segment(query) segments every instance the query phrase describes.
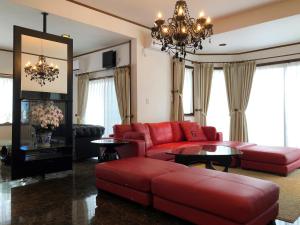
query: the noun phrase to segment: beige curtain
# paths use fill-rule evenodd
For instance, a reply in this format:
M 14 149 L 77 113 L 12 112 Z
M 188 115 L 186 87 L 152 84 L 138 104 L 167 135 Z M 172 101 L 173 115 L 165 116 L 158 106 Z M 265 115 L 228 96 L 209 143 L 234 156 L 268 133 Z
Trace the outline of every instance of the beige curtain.
M 172 108 L 172 114 L 171 116 L 173 121 L 183 121 L 184 119 L 184 115 L 182 97 L 183 87 L 184 83 L 185 67 L 185 63 L 183 60 L 181 61 L 178 59 L 174 59 L 173 64 L 173 91 L 172 89 L 173 96 L 173 100 L 171 108 Z
M 247 108 L 251 90 L 253 78 L 256 68 L 256 62 L 243 62 L 241 63 L 233 63 L 224 65 L 224 71 L 227 91 L 228 103 L 230 114 L 230 140 L 235 141 L 239 141 L 248 142 L 248 135 L 246 115 L 245 112 Z
M 206 117 L 208 109 L 209 102 L 211 89 L 211 85 L 213 73 L 213 68 L 214 70 L 213 64 L 209 63 L 203 63 L 199 64 L 195 64 L 194 67 L 194 103 L 195 113 L 194 111 L 195 121 L 197 122 L 204 126 L 206 125 Z
M 130 68 L 128 67 L 123 67 L 121 68 L 116 68 L 115 71 L 114 75 L 115 87 L 117 97 L 119 112 L 122 120 L 122 124 L 130 124 L 131 120 L 131 115 L 130 106 L 131 102 L 130 95 Z
M 86 111 L 87 101 L 88 97 L 89 85 L 89 74 L 86 74 L 78 76 L 78 93 L 77 118 L 77 123 L 79 124 L 83 124 Z

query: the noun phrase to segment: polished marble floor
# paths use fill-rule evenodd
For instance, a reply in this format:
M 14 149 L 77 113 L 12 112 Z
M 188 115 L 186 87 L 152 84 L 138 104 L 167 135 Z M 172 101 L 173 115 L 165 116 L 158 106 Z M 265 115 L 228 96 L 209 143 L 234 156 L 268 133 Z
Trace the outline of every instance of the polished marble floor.
M 47 175 L 45 179 L 35 178 L 13 181 L 9 181 L 9 168 L 0 164 L 0 225 L 18 224 L 31 225 L 85 225 L 89 224 L 96 225 L 188 225 L 189 223 L 150 208 L 144 208 L 139 205 L 120 198 L 107 193 L 102 193 L 98 196 L 94 181 L 94 166 L 97 160 L 91 160 L 81 163 L 75 163 L 73 172 L 69 172 Z M 289 223 L 277 221 L 276 225 L 292 225 Z M 300 225 L 299 219 L 294 225 Z

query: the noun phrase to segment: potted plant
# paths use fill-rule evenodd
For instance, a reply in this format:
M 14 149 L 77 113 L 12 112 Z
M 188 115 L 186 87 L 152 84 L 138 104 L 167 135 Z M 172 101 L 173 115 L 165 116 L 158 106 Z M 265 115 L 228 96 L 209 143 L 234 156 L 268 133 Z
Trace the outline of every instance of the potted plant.
M 54 129 L 59 127 L 64 118 L 64 116 L 61 109 L 54 105 L 53 101 L 42 104 L 38 104 L 32 107 L 30 114 L 31 118 L 32 126 L 35 128 L 36 145 L 40 147 L 49 147 L 51 143 L 52 132 Z

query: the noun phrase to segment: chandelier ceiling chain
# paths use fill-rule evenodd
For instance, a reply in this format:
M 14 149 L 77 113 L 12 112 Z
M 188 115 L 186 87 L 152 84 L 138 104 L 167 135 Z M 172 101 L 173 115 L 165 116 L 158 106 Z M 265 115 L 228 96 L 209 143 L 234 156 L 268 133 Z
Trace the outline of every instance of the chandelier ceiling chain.
M 27 78 L 29 76 L 31 81 L 36 81 L 39 85 L 43 86 L 46 85 L 46 82 L 52 82 L 56 79 L 58 78 L 59 73 L 59 69 L 57 65 L 55 67 L 51 62 L 50 66 L 46 61 L 46 57 L 44 56 L 43 41 L 41 38 L 41 54 L 38 59 L 38 61 L 35 65 L 31 65 L 31 63 L 27 62 L 24 68 L 25 73 Z M 46 32 L 46 19 L 47 13 L 42 13 L 43 15 L 43 31 Z
M 202 42 L 213 34 L 213 26 L 209 17 L 205 18 L 202 11 L 197 19 L 191 17 L 185 0 L 177 0 L 174 11 L 173 16 L 165 21 L 162 17 L 161 13 L 159 13 L 157 18 L 151 31 L 151 35 L 153 39 L 159 41 L 161 45 L 161 51 L 170 52 L 174 54 L 175 58 L 185 58 L 187 53 L 187 49 L 190 49 L 195 52 L 203 49 Z

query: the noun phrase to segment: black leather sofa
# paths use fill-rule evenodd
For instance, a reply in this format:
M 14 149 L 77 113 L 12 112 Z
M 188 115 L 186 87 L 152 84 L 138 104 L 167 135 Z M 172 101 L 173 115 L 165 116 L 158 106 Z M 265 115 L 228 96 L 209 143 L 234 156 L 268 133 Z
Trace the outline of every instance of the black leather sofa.
M 73 125 L 73 158 L 75 161 L 79 161 L 98 156 L 98 148 L 100 148 L 96 145 L 91 144 L 91 141 L 94 140 L 102 138 L 105 128 L 101 126 L 91 125 Z
M 73 124 L 73 160 L 76 161 L 80 161 L 93 157 L 97 157 L 98 155 L 98 148 L 100 148 L 96 145 L 90 143 L 93 140 L 101 139 L 104 133 L 105 128 L 101 126 L 93 125 L 85 125 Z M 59 140 L 61 135 L 64 131 L 64 126 L 62 125 L 54 131 L 52 137 L 53 137 L 53 141 L 55 140 Z

